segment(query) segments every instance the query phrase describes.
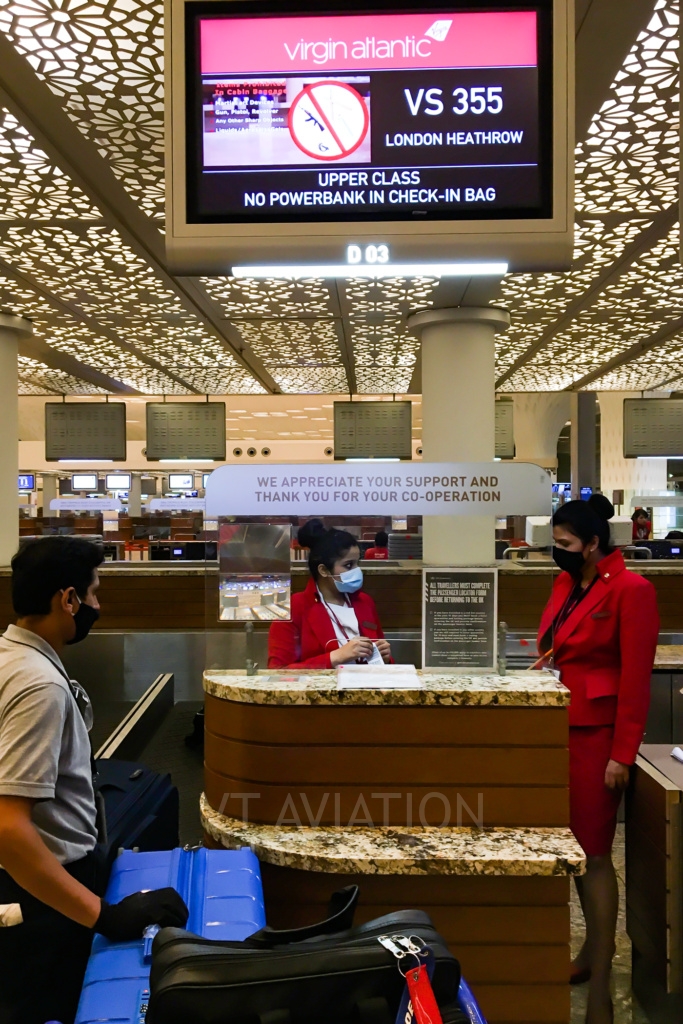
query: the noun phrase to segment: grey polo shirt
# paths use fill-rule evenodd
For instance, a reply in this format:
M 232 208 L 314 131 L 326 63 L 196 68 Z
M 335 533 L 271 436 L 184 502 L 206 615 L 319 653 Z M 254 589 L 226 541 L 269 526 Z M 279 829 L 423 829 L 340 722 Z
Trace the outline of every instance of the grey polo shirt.
M 0 640 L 0 796 L 19 796 L 35 800 L 32 815 L 33 824 L 48 847 L 61 863 L 68 864 L 80 859 L 94 848 L 97 840 L 96 811 L 92 781 L 90 743 L 85 721 L 74 695 L 68 676 L 57 654 L 47 642 L 32 632 L 10 625 Z

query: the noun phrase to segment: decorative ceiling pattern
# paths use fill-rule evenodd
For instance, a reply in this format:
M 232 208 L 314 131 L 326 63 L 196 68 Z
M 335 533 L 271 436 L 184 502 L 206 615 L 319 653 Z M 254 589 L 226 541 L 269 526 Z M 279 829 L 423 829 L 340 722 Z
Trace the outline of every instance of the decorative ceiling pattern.
M 80 130 L 97 148 L 129 193 L 149 216 L 163 222 L 164 206 L 163 44 L 164 40 L 163 2 L 134 0 L 5 0 L 0 5 L 0 28 L 58 98 Z
M 49 158 L 12 114 L 0 108 L 0 309 L 31 318 L 38 343 L 145 394 L 263 394 L 264 386 L 234 354 L 252 352 L 283 393 L 406 393 L 413 377 L 420 344 L 405 327 L 408 311 L 432 305 L 438 282 L 432 279 L 368 281 L 257 281 L 202 277 L 192 283 L 226 325 L 223 335 L 192 309 L 147 260 L 129 245 L 101 209 L 71 179 L 57 160 Z M 641 0 L 652 7 L 651 23 L 636 41 L 576 153 L 576 245 L 574 266 L 565 274 L 508 274 L 494 302 L 510 307 L 513 326 L 498 341 L 499 388 L 504 391 L 559 390 L 565 388 L 652 388 L 675 378 L 683 356 L 682 299 L 678 281 L 675 218 L 666 214 L 678 198 L 678 26 L 679 0 Z M 162 230 L 164 217 L 163 122 L 163 4 L 157 0 L 0 0 L 0 30 L 32 67 L 141 210 Z M 99 386 L 26 354 L 19 366 L 25 393 L 99 393 Z
M 510 275 L 503 280 L 500 299 L 512 312 L 512 329 L 497 340 L 501 391 L 559 390 L 570 387 L 681 315 L 671 268 L 675 260 L 675 229 L 665 228 L 662 237 L 645 252 L 623 267 L 592 300 L 587 309 L 578 311 L 567 328 L 553 332 L 554 323 L 609 270 L 653 223 L 655 217 L 678 202 L 679 148 L 679 0 L 654 0 L 652 18 L 626 58 L 606 100 L 590 125 L 587 139 L 576 148 L 576 242 L 574 267 L 567 274 Z M 626 372 L 611 372 L 590 382 L 591 389 L 623 388 L 623 379 L 630 379 L 629 388 L 651 388 L 654 365 L 646 373 L 640 360 Z M 668 341 L 657 348 L 656 357 L 662 366 L 676 360 L 676 342 Z
M 107 394 L 105 390 L 83 381 L 63 371 L 52 368 L 31 357 L 19 356 L 18 361 L 19 383 L 19 395 L 61 395 L 66 393 L 76 395 Z

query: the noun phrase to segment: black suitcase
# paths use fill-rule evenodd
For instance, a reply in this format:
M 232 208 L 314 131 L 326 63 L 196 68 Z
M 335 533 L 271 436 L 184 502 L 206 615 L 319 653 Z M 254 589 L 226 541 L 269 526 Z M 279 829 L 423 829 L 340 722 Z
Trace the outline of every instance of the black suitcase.
M 153 942 L 148 1024 L 277 1024 L 394 1024 L 406 985 L 396 956 L 378 941 L 380 935 L 417 937 L 433 951 L 435 962 L 432 986 L 445 1024 L 461 1024 L 467 1020 L 457 1004 L 461 968 L 425 912 L 410 910 L 390 914 L 352 929 L 330 933 L 331 926 L 348 923 L 354 907 L 314 927 L 276 933 L 266 928 L 241 943 L 207 940 L 180 929 L 162 929 Z M 400 961 L 403 972 L 417 963 L 414 954 Z
M 173 786 L 170 775 L 153 772 L 141 764 L 110 759 L 100 759 L 95 762 L 96 772 L 94 782 L 101 822 L 101 839 L 100 846 L 107 864 L 111 865 L 120 848 L 137 848 L 141 851 L 171 850 L 179 845 L 179 797 L 177 788 Z

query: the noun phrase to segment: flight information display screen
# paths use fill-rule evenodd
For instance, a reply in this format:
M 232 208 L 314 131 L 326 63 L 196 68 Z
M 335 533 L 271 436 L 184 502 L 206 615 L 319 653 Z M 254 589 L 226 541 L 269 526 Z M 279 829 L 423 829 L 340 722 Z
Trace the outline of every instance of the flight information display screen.
M 186 5 L 188 221 L 246 222 L 251 221 L 374 220 L 434 217 L 456 219 L 551 216 L 552 92 L 551 2 L 520 3 L 458 4 L 446 6 L 407 10 L 395 6 L 359 14 L 352 8 L 326 13 L 303 11 L 285 16 L 237 3 Z

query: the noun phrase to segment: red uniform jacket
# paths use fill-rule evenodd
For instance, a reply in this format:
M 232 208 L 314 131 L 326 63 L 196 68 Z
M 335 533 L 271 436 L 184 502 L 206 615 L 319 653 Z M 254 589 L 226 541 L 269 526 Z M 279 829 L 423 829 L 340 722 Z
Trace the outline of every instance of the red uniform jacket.
M 633 765 L 643 736 L 649 708 L 651 675 L 657 646 L 659 623 L 655 590 L 652 584 L 634 573 L 626 570 L 622 553 L 616 550 L 597 564 L 599 578 L 553 637 L 554 665 L 561 673 L 561 681 L 571 692 L 569 726 L 615 725 L 611 759 Z M 556 580 L 551 598 L 542 616 L 538 639 L 543 638 L 574 586 L 574 579 L 563 571 Z
M 320 599 L 314 579 L 310 579 L 304 592 L 292 594 L 291 621 L 276 621 L 271 624 L 269 635 L 268 668 L 331 669 L 330 652 L 338 648 L 338 641 L 328 613 Z M 356 614 L 361 635 L 374 640 L 384 638 L 374 601 L 363 591 L 348 596 Z
M 374 546 L 367 549 L 362 558 L 366 560 L 388 560 L 388 547 L 380 547 Z

